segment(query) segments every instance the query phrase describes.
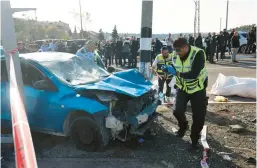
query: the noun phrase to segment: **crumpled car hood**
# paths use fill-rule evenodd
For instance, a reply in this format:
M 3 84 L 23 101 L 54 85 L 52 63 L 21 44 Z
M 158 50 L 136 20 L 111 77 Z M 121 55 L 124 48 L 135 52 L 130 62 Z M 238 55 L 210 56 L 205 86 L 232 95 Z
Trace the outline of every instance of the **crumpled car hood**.
M 90 90 L 98 90 L 111 91 L 123 94 L 134 97 L 137 97 L 142 95 L 148 92 L 152 87 L 152 83 L 148 80 L 147 81 L 141 73 L 138 70 L 134 69 L 130 69 L 132 70 L 128 70 L 115 73 L 104 79 L 98 82 L 82 85 L 78 85 L 74 86 L 76 91 L 77 90 L 87 89 Z

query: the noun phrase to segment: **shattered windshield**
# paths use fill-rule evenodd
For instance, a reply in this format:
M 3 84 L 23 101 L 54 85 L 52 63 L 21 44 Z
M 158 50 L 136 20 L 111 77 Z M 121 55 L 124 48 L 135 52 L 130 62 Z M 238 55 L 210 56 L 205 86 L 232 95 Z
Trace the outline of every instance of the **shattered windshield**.
M 52 71 L 60 80 L 65 81 L 72 85 L 77 85 L 89 83 L 98 81 L 104 78 L 105 77 L 109 76 L 108 72 L 101 68 L 96 64 L 84 58 L 83 58 L 75 56 L 65 60 L 60 60 L 46 61 L 40 63 Z

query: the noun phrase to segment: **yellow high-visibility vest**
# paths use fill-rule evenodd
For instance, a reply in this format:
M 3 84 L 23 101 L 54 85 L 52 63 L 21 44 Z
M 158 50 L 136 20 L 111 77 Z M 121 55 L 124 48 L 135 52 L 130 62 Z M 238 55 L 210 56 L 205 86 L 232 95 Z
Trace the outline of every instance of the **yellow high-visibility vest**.
M 176 76 L 176 86 L 180 89 L 188 93 L 188 94 L 192 94 L 203 89 L 204 87 L 204 82 L 206 79 L 208 75 L 207 71 L 206 70 L 206 55 L 204 51 L 205 60 L 204 67 L 200 72 L 197 78 L 195 79 L 186 79 Z M 192 65 L 192 64 L 197 53 L 202 49 L 192 46 L 188 57 L 185 61 L 182 62 L 179 56 L 175 54 L 173 55 L 172 60 L 173 64 L 176 69 L 176 71 L 183 73 L 183 72 L 187 72 L 191 71 Z
M 165 60 L 162 54 L 159 54 L 157 57 L 157 62 L 158 60 L 157 65 L 157 71 L 158 75 L 159 75 L 164 78 L 169 79 L 173 78 L 172 77 L 172 75 L 170 74 L 168 74 L 162 71 L 161 67 L 164 65 L 171 65 L 172 61 L 172 57 L 173 53 L 171 53 L 171 55 L 170 53 L 166 59 Z

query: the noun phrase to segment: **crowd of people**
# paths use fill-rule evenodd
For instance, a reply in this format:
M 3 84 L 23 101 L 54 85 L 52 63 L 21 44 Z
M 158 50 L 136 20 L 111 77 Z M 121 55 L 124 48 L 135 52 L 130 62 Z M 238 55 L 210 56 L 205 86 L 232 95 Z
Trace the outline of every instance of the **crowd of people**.
M 225 29 L 218 34 L 214 33 L 208 33 L 208 37 L 204 37 L 199 33 L 197 37 L 195 38 L 190 34 L 188 38 L 181 33 L 178 38 L 185 38 L 190 46 L 194 46 L 203 49 L 206 53 L 207 59 L 210 63 L 214 63 L 220 59 L 223 60 L 225 57 L 226 50 L 232 57 L 232 62 L 237 62 L 236 57 L 238 50 L 240 46 L 239 36 L 238 32 L 233 29 L 230 33 Z M 133 36 L 130 38 L 119 38 L 116 40 L 106 40 L 98 41 L 95 45 L 98 51 L 100 57 L 104 63 L 104 67 L 109 67 L 113 65 L 130 68 L 137 68 L 137 56 L 139 56 L 139 52 L 140 44 L 139 39 Z M 76 40 L 71 40 L 71 42 L 68 46 L 67 42 L 59 40 L 45 40 L 41 46 L 37 46 L 37 44 L 33 43 L 26 45 L 22 42 L 18 42 L 18 48 L 20 53 L 25 53 L 38 51 L 41 52 L 57 51 L 58 52 L 66 52 L 76 54 L 83 46 L 90 39 L 86 39 L 80 43 L 81 45 L 76 42 Z M 170 33 L 167 38 L 162 40 L 157 38 L 153 38 L 152 42 L 152 46 L 151 63 L 152 64 L 156 57 L 156 56 L 160 54 L 163 46 L 166 46 L 169 53 L 173 53 L 173 39 Z M 244 51 L 247 55 L 248 53 L 255 52 L 253 47 L 256 40 L 256 27 L 252 27 L 247 36 L 247 45 Z M 216 59 L 213 58 L 216 56 Z
M 139 39 L 135 39 L 137 38 L 133 36 L 130 40 L 125 40 L 127 39 L 120 38 L 116 40 L 108 41 L 102 40 L 104 41 L 99 41 L 97 45 L 98 47 L 98 49 L 104 56 L 105 67 L 113 65 L 115 60 L 115 65 L 118 66 L 122 67 L 126 66 L 129 68 L 136 68 L 137 64 L 137 56 L 139 55 L 138 50 L 139 52 Z

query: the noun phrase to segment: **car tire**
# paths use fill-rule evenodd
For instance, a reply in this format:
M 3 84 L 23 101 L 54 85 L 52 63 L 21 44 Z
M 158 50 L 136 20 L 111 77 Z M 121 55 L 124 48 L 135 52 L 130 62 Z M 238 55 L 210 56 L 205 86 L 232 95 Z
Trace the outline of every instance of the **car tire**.
M 79 117 L 75 119 L 74 120 L 71 125 L 70 130 L 70 137 L 74 145 L 77 149 L 89 152 L 94 152 L 102 150 L 104 148 L 104 144 L 102 138 L 101 132 L 99 126 L 96 121 L 91 118 L 87 117 Z
M 243 53 L 245 53 L 246 45 L 247 44 L 244 44 L 240 46 L 238 52 L 239 53 L 245 54 Z

